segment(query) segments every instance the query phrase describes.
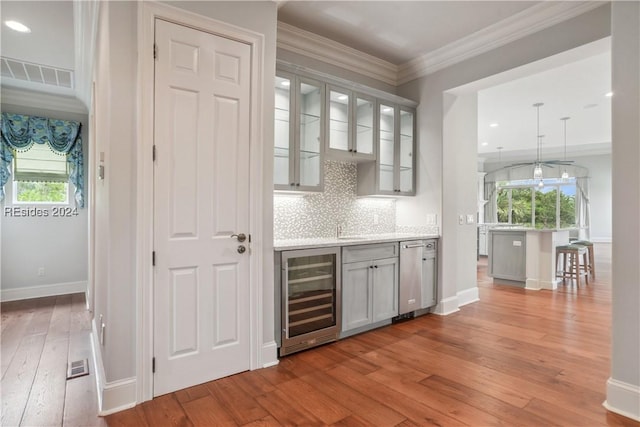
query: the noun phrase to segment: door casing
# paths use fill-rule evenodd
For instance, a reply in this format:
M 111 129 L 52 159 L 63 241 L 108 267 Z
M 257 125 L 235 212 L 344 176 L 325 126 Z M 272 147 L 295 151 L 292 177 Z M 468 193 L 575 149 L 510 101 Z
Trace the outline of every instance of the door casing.
M 250 368 L 255 369 L 277 363 L 277 359 L 266 356 L 263 347 L 271 347 L 263 341 L 263 270 L 264 260 L 263 249 L 266 245 L 264 241 L 263 206 L 262 202 L 264 193 L 262 182 L 264 153 L 263 134 L 263 67 L 264 36 L 229 24 L 166 5 L 148 2 L 140 2 L 138 8 L 138 96 L 137 165 L 136 259 L 137 274 L 136 305 L 136 351 L 136 399 L 139 403 L 153 398 L 153 375 L 152 371 L 154 318 L 153 311 L 153 283 L 154 272 L 152 264 L 154 217 L 153 187 L 154 103 L 154 45 L 155 37 L 154 22 L 158 18 L 251 45 L 250 142 L 250 231 L 252 242 L 249 294 L 250 314 Z

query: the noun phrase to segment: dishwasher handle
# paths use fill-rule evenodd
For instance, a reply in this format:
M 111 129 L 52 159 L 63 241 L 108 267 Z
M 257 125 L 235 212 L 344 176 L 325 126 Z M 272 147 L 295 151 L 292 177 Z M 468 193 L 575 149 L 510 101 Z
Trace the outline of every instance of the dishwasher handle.
M 402 250 L 403 249 L 414 248 L 424 248 L 425 246 L 424 242 L 419 244 L 405 244 L 401 245 Z

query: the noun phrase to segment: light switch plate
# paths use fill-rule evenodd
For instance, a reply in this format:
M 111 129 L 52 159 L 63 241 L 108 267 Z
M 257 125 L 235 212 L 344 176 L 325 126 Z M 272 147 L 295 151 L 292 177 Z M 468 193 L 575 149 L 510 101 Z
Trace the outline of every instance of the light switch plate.
M 464 215 L 460 214 L 458 217 L 458 219 L 459 225 L 463 225 L 464 223 Z
M 474 215 L 472 214 L 467 214 L 466 217 L 466 223 L 469 224 L 473 224 L 474 222 Z

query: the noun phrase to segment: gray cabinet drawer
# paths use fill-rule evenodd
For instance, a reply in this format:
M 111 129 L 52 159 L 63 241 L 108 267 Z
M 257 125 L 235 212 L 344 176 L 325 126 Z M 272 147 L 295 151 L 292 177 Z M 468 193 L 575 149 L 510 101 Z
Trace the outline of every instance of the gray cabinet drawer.
M 355 246 L 343 247 L 342 262 L 346 263 L 362 261 L 398 257 L 398 245 L 397 241 L 392 243 L 368 244 Z

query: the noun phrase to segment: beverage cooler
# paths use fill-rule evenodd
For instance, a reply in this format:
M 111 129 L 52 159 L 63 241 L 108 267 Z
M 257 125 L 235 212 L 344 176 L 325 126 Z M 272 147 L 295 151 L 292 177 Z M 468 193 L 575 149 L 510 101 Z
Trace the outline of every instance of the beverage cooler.
M 279 301 L 281 315 L 279 332 L 280 338 L 280 355 L 282 356 L 336 340 L 340 330 L 340 248 L 321 248 L 279 252 L 276 256 L 280 255 L 279 269 L 281 286 Z

